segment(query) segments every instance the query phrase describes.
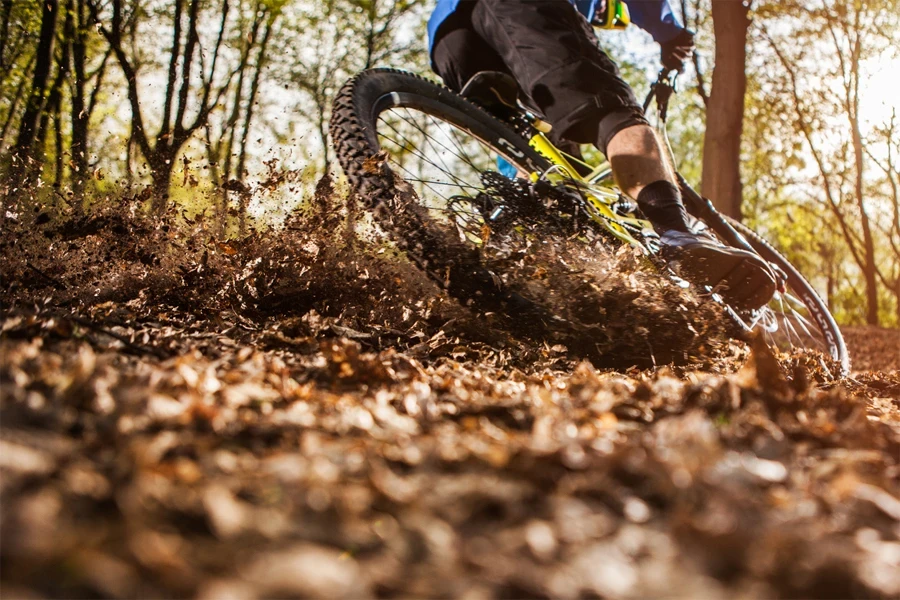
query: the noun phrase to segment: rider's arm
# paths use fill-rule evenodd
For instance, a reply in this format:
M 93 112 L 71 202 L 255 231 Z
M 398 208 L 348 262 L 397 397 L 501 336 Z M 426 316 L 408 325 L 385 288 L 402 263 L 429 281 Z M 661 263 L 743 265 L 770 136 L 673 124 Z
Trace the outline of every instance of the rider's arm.
M 627 0 L 627 4 L 631 17 L 632 22 L 652 35 L 655 41 L 662 44 L 673 39 L 681 33 L 685 28 L 667 0 Z

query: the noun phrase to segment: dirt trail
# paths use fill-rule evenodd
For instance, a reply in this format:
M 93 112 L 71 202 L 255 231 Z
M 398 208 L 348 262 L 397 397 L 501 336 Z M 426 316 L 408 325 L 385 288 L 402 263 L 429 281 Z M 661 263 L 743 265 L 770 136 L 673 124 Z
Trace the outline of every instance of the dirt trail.
M 843 381 L 830 381 L 815 361 L 748 348 L 727 338 L 725 326 L 692 299 L 643 275 L 627 256 L 613 259 L 590 284 L 616 333 L 584 355 L 560 342 L 512 334 L 502 318 L 461 307 L 390 250 L 352 237 L 323 190 L 311 215 L 297 215 L 280 234 L 258 234 L 240 242 L 216 242 L 197 224 L 190 236 L 167 220 L 147 220 L 112 212 L 60 226 L 35 215 L 4 234 L 0 360 L 0 499 L 3 535 L 0 562 L 4 597 L 364 597 L 368 596 L 635 597 L 895 597 L 900 594 L 900 374 L 888 358 L 895 333 L 848 335 L 862 371 Z M 664 350 L 677 365 L 651 367 Z
M 852 364 L 853 370 L 858 372 L 873 371 L 895 372 L 900 369 L 900 330 L 894 329 L 884 329 L 867 326 L 859 326 L 855 327 L 843 327 L 843 334 L 853 359 Z

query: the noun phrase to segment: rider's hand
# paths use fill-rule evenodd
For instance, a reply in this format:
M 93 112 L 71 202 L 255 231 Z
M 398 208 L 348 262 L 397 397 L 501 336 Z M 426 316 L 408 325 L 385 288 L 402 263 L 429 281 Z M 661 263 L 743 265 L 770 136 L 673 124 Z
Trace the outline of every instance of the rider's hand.
M 684 69 L 685 63 L 692 57 L 694 49 L 694 33 L 684 28 L 676 37 L 669 41 L 661 44 L 661 59 L 664 67 L 671 70 L 677 70 L 680 74 Z

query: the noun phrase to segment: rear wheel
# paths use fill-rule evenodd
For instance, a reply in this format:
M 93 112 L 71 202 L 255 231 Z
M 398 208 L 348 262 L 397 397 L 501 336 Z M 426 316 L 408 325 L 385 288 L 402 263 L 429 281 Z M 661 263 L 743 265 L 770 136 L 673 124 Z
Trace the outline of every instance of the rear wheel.
M 498 195 L 497 188 L 513 181 L 500 175 L 496 157 L 500 155 L 526 172 L 545 170 L 550 165 L 517 131 L 454 93 L 414 75 L 393 69 L 377 69 L 363 72 L 345 84 L 334 102 L 331 131 L 339 161 L 358 197 L 407 255 L 455 296 L 463 300 L 477 299 L 489 310 L 501 308 L 511 300 L 496 277 L 482 262 L 482 251 L 496 225 L 503 223 L 493 201 Z

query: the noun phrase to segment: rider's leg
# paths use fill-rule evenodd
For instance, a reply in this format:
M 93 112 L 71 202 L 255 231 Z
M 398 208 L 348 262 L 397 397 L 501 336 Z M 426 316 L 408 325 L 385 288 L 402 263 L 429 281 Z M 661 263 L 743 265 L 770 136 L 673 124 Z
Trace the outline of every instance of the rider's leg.
M 618 131 L 608 140 L 598 141 L 598 146 L 605 149 L 605 153 L 610 161 L 615 179 L 619 187 L 629 196 L 636 199 L 642 211 L 660 233 L 671 230 L 688 231 L 686 215 L 672 168 L 653 129 L 647 125 L 640 124 L 627 127 Z
M 475 33 L 480 46 L 482 41 L 493 49 L 492 58 L 498 56 L 527 96 L 554 127 L 550 138 L 555 142 L 565 139 L 578 143 L 594 143 L 611 157 L 615 175 L 624 189 L 628 190 L 660 233 L 664 256 L 688 266 L 690 270 L 684 274 L 701 285 L 723 285 L 730 290 L 731 300 L 757 305 L 765 301 L 774 289 L 774 279 L 764 261 L 747 252 L 715 245 L 688 232 L 679 190 L 659 144 L 633 92 L 620 76 L 616 65 L 599 47 L 591 26 L 567 0 L 479 0 L 459 3 L 470 9 L 464 28 Z M 475 50 L 459 46 L 457 51 L 477 60 Z
M 460 92 L 471 78 L 479 72 L 494 71 L 512 74 L 498 53 L 474 30 L 471 19 L 475 2 L 463 1 L 454 12 L 441 25 L 436 32 L 431 55 L 432 68 L 442 79 L 445 85 L 455 91 Z M 558 138 L 554 140 L 557 147 L 571 156 L 580 159 L 582 155 L 578 144 L 567 139 Z M 539 114 L 540 110 L 524 91 L 520 89 L 520 99 L 531 110 Z
M 510 73 L 499 54 L 482 38 L 472 28 L 471 21 L 472 3 L 464 1 L 441 25 L 436 32 L 431 56 L 433 69 L 450 89 L 459 92 L 474 75 L 482 71 L 497 71 Z
M 479 0 L 459 4 L 469 6 L 471 27 L 502 59 L 508 71 L 512 73 L 527 99 L 554 126 L 550 136 L 554 144 L 563 139 L 590 145 L 596 142 L 599 120 L 608 113 L 624 110 L 634 112 L 644 124 L 640 106 L 631 89 L 621 78 L 614 62 L 599 48 L 596 37 L 586 19 L 566 0 Z

